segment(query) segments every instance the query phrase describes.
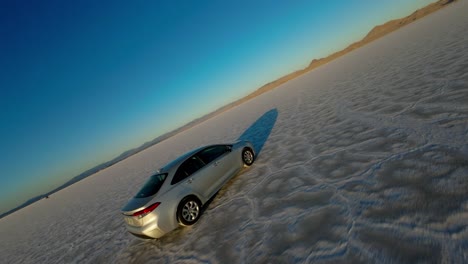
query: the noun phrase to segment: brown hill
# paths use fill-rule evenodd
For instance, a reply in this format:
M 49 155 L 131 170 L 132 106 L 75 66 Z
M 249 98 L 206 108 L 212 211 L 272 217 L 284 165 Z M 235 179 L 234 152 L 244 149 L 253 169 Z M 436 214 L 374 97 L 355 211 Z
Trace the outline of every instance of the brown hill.
M 375 27 L 367 34 L 365 38 L 359 42 L 367 43 L 376 39 L 384 35 L 396 30 L 401 27 L 408 24 L 429 14 L 454 1 L 455 0 L 439 0 L 439 1 L 431 4 L 421 9 L 417 10 L 410 15 L 406 17 L 398 19 L 392 20 L 382 25 L 379 25 Z
M 301 75 L 314 69 L 350 52 L 367 44 L 412 22 L 438 10 L 450 3 L 457 1 L 458 0 L 439 0 L 413 12 L 412 14 L 402 18 L 389 21 L 381 25 L 375 27 L 362 39 L 352 44 L 340 51 L 334 53 L 324 58 L 317 59 L 313 59 L 307 67 L 288 74 L 278 79 L 264 85 L 255 91 L 245 97 L 231 103 L 220 108 L 215 111 L 200 118 L 195 122 L 191 122 L 191 124 L 206 120 L 224 111 L 241 104 L 259 95 L 275 88 Z M 192 126 L 183 126 L 188 127 Z
M 362 39 L 352 44 L 340 51 L 334 53 L 324 58 L 317 59 L 313 59 L 307 67 L 288 74 L 276 80 L 266 84 L 261 87 L 247 96 L 229 104 L 199 119 L 205 120 L 214 116 L 219 113 L 238 105 L 259 95 L 275 88 L 301 75 L 314 69 L 350 52 L 365 45 L 412 22 L 436 11 L 450 3 L 457 1 L 458 0 L 439 0 L 413 12 L 412 14 L 402 18 L 389 21 L 381 25 L 375 27 Z
M 334 53 L 324 58 L 311 60 L 312 61 L 306 69 L 308 71 L 333 60 L 353 50 L 363 46 L 377 39 L 419 19 L 425 16 L 438 10 L 446 5 L 457 0 L 440 0 L 430 4 L 422 8 L 417 10 L 410 15 L 402 18 L 389 21 L 381 25 L 375 27 L 361 40 L 350 45 L 346 48 L 340 51 Z

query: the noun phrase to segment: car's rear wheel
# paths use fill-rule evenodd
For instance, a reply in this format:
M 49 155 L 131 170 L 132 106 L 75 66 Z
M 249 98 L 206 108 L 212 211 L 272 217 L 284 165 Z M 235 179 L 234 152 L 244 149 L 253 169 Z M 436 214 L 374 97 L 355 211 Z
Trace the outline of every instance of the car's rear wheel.
M 201 214 L 201 204 L 199 200 L 195 197 L 194 196 L 191 196 L 184 198 L 181 202 L 178 207 L 177 214 L 178 219 L 181 224 L 185 226 L 189 226 L 195 224 L 198 220 Z
M 247 166 L 251 166 L 253 164 L 255 157 L 253 151 L 249 148 L 244 148 L 242 152 L 242 157 L 243 163 Z

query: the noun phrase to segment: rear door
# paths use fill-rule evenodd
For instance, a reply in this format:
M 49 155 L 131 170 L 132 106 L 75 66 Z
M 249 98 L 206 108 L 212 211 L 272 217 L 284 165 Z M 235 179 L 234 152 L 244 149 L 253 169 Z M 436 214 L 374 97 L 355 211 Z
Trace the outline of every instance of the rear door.
M 211 184 L 208 191 L 208 195 L 211 197 L 231 175 L 237 171 L 234 160 L 234 156 L 231 152 L 231 147 L 226 145 L 218 145 L 206 148 L 198 153 L 197 156 L 206 164 L 203 173 L 207 175 L 205 177 L 211 179 Z

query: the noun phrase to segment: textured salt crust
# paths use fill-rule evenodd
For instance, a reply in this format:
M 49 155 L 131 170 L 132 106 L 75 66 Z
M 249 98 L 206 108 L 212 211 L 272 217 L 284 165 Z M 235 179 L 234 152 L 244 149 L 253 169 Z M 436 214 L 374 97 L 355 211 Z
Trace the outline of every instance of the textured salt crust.
M 150 148 L 28 207 L 0 220 L 0 254 L 2 263 L 147 263 L 280 263 L 309 262 L 431 263 L 460 263 L 468 261 L 468 18 L 468 1 L 461 1 L 358 50 Z M 239 139 L 251 139 L 261 151 L 256 164 L 231 180 L 211 202 L 197 225 L 191 228 L 178 229 L 159 240 L 144 243 L 126 234 L 119 210 L 153 171 L 184 152 L 204 144 L 233 141 Z

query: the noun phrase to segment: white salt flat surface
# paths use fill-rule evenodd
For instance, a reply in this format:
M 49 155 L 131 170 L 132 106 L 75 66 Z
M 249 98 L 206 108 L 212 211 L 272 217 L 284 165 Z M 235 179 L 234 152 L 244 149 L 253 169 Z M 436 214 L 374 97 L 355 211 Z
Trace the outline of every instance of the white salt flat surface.
M 316 263 L 338 262 L 343 263 L 468 263 L 468 15 L 468 1 L 460 1 L 358 50 L 150 148 L 28 207 L 0 220 L 0 263 L 9 263 Z M 231 180 L 214 199 L 196 225 L 190 228 L 179 228 L 161 239 L 148 242 L 138 240 L 126 233 L 119 210 L 138 189 L 151 173 L 175 157 L 200 145 L 234 141 L 240 138 L 250 139 L 261 151 L 255 164 Z

